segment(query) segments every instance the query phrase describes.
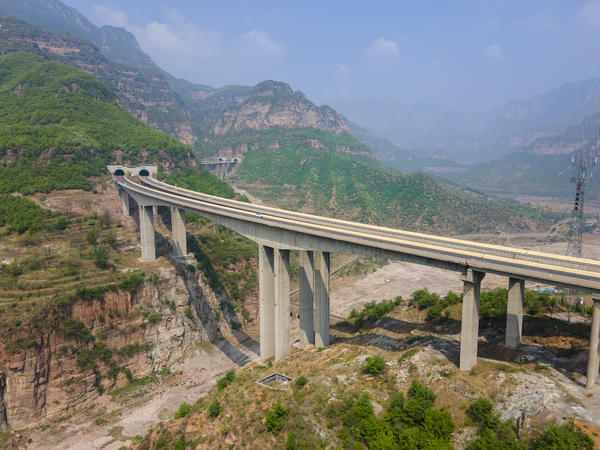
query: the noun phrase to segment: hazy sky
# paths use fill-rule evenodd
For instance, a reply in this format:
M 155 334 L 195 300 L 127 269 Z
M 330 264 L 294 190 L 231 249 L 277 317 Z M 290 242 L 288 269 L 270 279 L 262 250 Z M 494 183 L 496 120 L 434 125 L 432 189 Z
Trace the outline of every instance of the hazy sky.
M 286 81 L 318 103 L 362 97 L 411 103 L 421 102 L 446 104 L 459 109 L 490 109 L 501 105 L 508 100 L 525 97 L 557 87 L 566 82 L 600 76 L 600 0 L 486 1 L 326 1 L 253 1 L 63 0 L 97 25 L 108 24 L 125 27 L 135 35 L 144 51 L 160 66 L 174 75 L 195 82 L 217 87 L 228 84 L 254 84 L 265 79 Z

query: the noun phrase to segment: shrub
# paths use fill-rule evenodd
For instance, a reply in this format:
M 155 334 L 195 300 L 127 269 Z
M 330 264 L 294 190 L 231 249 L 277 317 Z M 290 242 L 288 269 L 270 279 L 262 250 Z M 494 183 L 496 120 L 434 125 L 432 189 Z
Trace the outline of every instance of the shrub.
M 297 378 L 295 383 L 297 387 L 301 388 L 301 387 L 305 386 L 308 382 L 307 378 L 306 377 L 301 375 L 301 376 Z
M 480 426 L 483 426 L 487 428 L 494 428 L 496 425 L 496 421 L 494 420 L 493 409 L 493 405 L 491 401 L 485 398 L 480 398 L 471 404 L 467 409 L 467 415 L 472 422 Z
M 216 418 L 221 412 L 222 408 L 220 402 L 215 398 L 209 407 L 209 417 L 214 418 Z
M 541 303 L 539 299 L 535 298 L 531 300 L 527 306 L 527 309 L 528 313 L 533 315 L 538 314 L 541 308 Z
M 569 426 L 564 425 L 562 426 L 549 425 L 548 429 L 537 439 L 534 441 L 533 448 L 536 449 L 577 449 L 594 450 L 594 441 L 587 435 L 578 430 L 574 429 L 573 425 Z
M 217 386 L 219 390 L 222 390 L 226 388 L 235 378 L 235 371 L 233 370 L 228 370 L 230 371 L 226 372 L 225 376 L 218 380 L 217 382 Z
M 63 335 L 65 339 L 72 339 L 80 343 L 88 343 L 94 340 L 94 337 L 87 326 L 81 322 L 77 320 L 72 318 L 68 318 L 63 322 L 62 331 Z
M 386 314 L 393 310 L 396 305 L 395 300 L 385 300 L 379 303 L 371 302 L 366 303 L 363 307 L 363 310 L 359 312 L 351 312 L 349 318 L 355 318 L 354 325 L 354 329 L 358 330 L 364 327 L 373 325 L 375 322 Z
M 441 318 L 442 316 L 442 312 L 445 308 L 443 304 L 441 303 L 437 303 L 427 309 L 427 319 L 430 320 L 436 320 Z
M 179 419 L 187 416 L 191 413 L 192 409 L 192 405 L 186 402 L 182 403 L 184 404 L 181 404 L 178 410 L 174 415 L 174 419 Z
M 290 408 L 286 408 L 282 406 L 280 400 L 274 405 L 272 410 L 267 412 L 266 419 L 266 423 L 267 429 L 276 435 L 281 431 L 285 419 L 290 412 Z
M 439 301 L 439 297 L 437 294 L 433 294 L 428 291 L 429 290 L 425 288 L 413 292 L 411 295 L 412 303 L 417 305 L 420 309 L 424 309 L 428 308 L 432 306 Z
M 133 293 L 144 280 L 144 274 L 132 274 L 127 278 L 120 283 L 119 286 L 120 289 Z
M 87 231 L 86 236 L 86 240 L 90 245 L 94 245 L 95 246 L 97 242 L 99 234 L 98 229 L 94 227 L 92 227 Z
M 94 261 L 95 265 L 99 268 L 104 269 L 108 268 L 109 266 L 108 262 L 110 255 L 107 245 L 99 245 L 93 247 L 90 251 L 90 256 Z
M 425 416 L 423 424 L 424 427 L 427 432 L 435 437 L 446 441 L 450 440 L 455 429 L 455 424 L 451 414 L 447 411 L 443 411 L 439 412 L 432 409 L 425 410 Z
M 418 353 L 421 350 L 419 348 L 415 348 L 408 350 L 402 354 L 398 360 L 398 363 L 401 364 L 407 359 L 410 358 Z
M 376 356 L 366 358 L 366 364 L 361 367 L 363 373 L 372 374 L 376 375 L 381 374 L 385 371 L 385 361 L 380 355 L 374 355 Z
M 148 321 L 153 324 L 160 322 L 162 315 L 159 313 L 152 313 L 147 316 Z
M 408 425 L 421 425 L 425 419 L 426 411 L 433 406 L 436 396 L 433 391 L 418 381 L 413 381 L 407 393 L 407 401 L 405 405 L 402 421 Z

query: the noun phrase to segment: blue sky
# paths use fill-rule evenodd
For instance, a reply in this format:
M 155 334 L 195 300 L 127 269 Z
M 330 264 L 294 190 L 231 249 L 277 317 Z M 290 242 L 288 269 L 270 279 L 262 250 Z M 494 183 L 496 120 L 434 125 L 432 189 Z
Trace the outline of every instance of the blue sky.
M 229 84 L 254 84 L 265 79 L 284 80 L 318 103 L 359 98 L 369 98 L 407 103 L 425 103 L 445 104 L 460 110 L 486 110 L 498 107 L 511 99 L 523 98 L 555 88 L 566 82 L 600 76 L 600 1 L 499 1 L 325 1 L 235 1 L 73 0 L 63 0 L 97 25 L 108 24 L 125 27 L 135 35 L 141 46 L 160 66 L 174 75 L 194 82 L 217 87 Z

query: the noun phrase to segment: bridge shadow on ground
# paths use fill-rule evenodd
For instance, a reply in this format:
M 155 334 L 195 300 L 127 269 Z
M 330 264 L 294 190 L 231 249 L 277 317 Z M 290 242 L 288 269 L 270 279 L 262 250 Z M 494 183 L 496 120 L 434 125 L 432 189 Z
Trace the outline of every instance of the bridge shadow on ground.
M 215 312 L 208 302 L 203 287 L 199 281 L 200 273 L 193 268 L 185 261 L 173 256 L 172 247 L 168 239 L 155 228 L 156 257 L 163 256 L 172 264 L 178 275 L 182 277 L 185 286 L 191 300 L 191 305 L 194 309 L 198 318 L 210 341 L 218 348 L 233 362 L 240 367 L 244 366 L 253 360 L 249 356 L 231 343 L 225 336 L 219 325 L 219 321 Z M 259 351 L 259 343 L 241 330 L 232 330 L 233 337 L 249 351 L 257 355 Z M 157 215 L 166 227 L 170 227 L 170 214 L 163 208 L 159 206 Z M 199 248 L 198 243 L 193 236 L 187 234 L 188 245 Z M 216 286 L 211 286 L 217 296 L 225 292 L 224 288 L 220 283 Z M 226 310 L 220 309 L 228 320 L 228 324 L 232 322 L 231 314 Z M 139 216 L 132 214 L 136 223 L 139 229 Z
M 544 370 L 543 365 L 550 366 L 577 385 L 583 386 L 581 379 L 586 374 L 589 343 L 589 324 L 568 324 L 558 319 L 544 316 L 524 316 L 522 345 L 515 349 L 505 346 L 505 321 L 498 319 L 480 321 L 478 356 L 499 364 L 498 370 L 510 372 L 519 370 L 519 366 L 525 363 L 537 364 L 535 370 Z M 451 319 L 442 322 L 412 322 L 386 316 L 381 319 L 373 326 L 364 328 L 356 333 L 350 322 L 343 321 L 332 326 L 332 343 L 348 343 L 367 347 L 374 346 L 386 351 L 403 351 L 416 347 L 429 347 L 439 351 L 458 368 L 460 355 L 460 335 L 461 321 Z
M 210 287 L 216 295 L 221 296 L 220 305 L 221 312 L 230 324 L 237 322 L 238 316 L 232 304 L 225 287 L 221 282 L 216 271 L 211 264 L 210 260 L 206 254 L 202 251 L 200 244 L 196 238 L 192 234 L 187 234 L 187 245 L 190 252 L 193 253 L 196 260 L 202 263 L 202 267 L 204 271 Z M 259 352 L 259 342 L 250 336 L 241 329 L 236 329 L 232 326 L 231 333 L 239 344 L 258 356 Z

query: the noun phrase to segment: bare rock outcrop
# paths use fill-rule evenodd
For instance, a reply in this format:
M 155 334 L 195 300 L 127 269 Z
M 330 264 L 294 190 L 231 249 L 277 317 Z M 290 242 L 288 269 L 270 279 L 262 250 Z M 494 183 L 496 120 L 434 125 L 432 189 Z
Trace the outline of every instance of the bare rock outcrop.
M 43 424 L 50 420 L 55 420 L 92 405 L 104 391 L 127 383 L 127 377 L 139 378 L 168 367 L 179 359 L 198 342 L 211 341 L 232 332 L 225 317 L 217 318 L 216 313 L 221 299 L 204 283 L 200 272 L 181 271 L 178 277 L 172 270 L 160 269 L 158 273 L 146 280 L 132 293 L 123 290 L 107 291 L 101 300 L 76 300 L 71 306 L 70 317 L 84 324 L 95 337 L 95 343 L 102 342 L 112 351 L 112 365 L 100 359 L 94 369 L 86 368 L 77 360 L 82 351 L 94 349 L 94 342 L 82 343 L 65 337 L 60 325 L 51 331 L 43 335 L 21 352 L 12 353 L 7 350 L 4 342 L 0 342 L 0 432 Z M 109 375 L 109 368 L 119 368 L 116 374 Z
M 318 107 L 307 99 L 304 94 L 299 91 L 293 91 L 290 86 L 284 83 L 269 80 L 258 84 L 244 101 L 227 109 L 216 119 L 212 129 L 215 135 L 222 135 L 232 131 L 236 131 L 244 129 L 263 130 L 273 127 L 294 128 L 313 128 L 330 131 L 336 134 L 349 131 L 348 125 L 343 117 L 327 106 Z

